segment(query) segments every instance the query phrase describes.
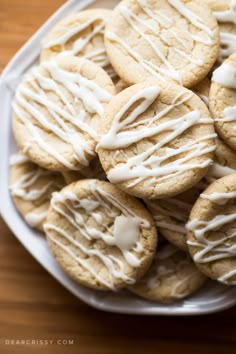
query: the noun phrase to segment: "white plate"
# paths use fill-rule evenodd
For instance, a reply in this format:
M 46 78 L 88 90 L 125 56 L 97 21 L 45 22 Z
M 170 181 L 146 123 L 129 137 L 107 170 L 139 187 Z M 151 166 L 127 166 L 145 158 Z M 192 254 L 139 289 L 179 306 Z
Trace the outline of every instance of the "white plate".
M 3 218 L 16 236 L 24 246 L 33 256 L 48 272 L 77 297 L 86 303 L 98 309 L 119 313 L 161 315 L 182 315 L 205 314 L 218 311 L 232 306 L 236 304 L 236 288 L 223 286 L 214 282 L 209 282 L 200 292 L 186 300 L 170 305 L 164 305 L 143 300 L 125 291 L 115 293 L 105 292 L 97 292 L 81 286 L 77 284 L 66 275 L 59 267 L 51 255 L 44 237 L 27 226 L 16 210 L 9 193 L 9 158 L 11 154 L 17 150 L 11 128 L 11 103 L 14 93 L 15 88 L 21 77 L 37 60 L 39 56 L 40 44 L 43 37 L 56 22 L 68 14 L 86 7 L 107 7 L 111 8 L 119 1 L 115 0 L 70 0 L 55 13 L 27 43 L 22 48 L 11 61 L 2 74 L 0 82 L 1 114 L 0 143 L 0 210 Z

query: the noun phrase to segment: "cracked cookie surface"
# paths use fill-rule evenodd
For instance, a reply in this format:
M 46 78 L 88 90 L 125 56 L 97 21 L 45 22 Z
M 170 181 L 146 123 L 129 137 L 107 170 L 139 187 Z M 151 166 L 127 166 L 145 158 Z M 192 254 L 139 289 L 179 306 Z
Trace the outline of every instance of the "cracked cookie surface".
M 53 192 L 58 191 L 64 187 L 66 183 L 63 177 L 60 173 L 52 172 L 44 169 L 31 162 L 26 156 L 20 153 L 11 156 L 10 165 L 11 165 L 10 176 L 10 191 L 16 207 L 19 212 L 23 217 L 28 225 L 41 231 L 43 231 L 43 225 L 46 219 L 49 209 L 51 196 Z
M 191 212 L 189 221 L 187 225 L 187 242 L 191 256 L 199 269 L 209 277 L 213 279 L 228 285 L 236 285 L 236 254 L 235 250 L 236 234 L 236 174 L 232 174 L 224 177 L 216 181 L 207 188 L 196 202 Z
M 81 11 L 78 13 L 68 17 L 57 24 L 44 39 L 42 43 L 42 48 L 40 60 L 42 61 L 46 61 L 57 55 L 61 55 L 66 56 L 71 55 L 85 58 L 90 60 L 104 69 L 112 79 L 116 79 L 117 75 L 110 64 L 106 51 L 104 43 L 104 33 L 106 24 L 111 16 L 112 11 L 104 9 L 91 9 L 89 10 Z
M 236 150 L 236 53 L 225 60 L 222 65 L 213 72 L 211 88 L 210 87 L 209 104 L 210 110 L 215 121 L 215 126 L 218 133 L 225 143 L 229 145 L 232 149 Z
M 138 200 L 122 192 L 114 186 L 107 182 L 95 180 L 82 180 L 68 186 L 59 193 L 54 193 L 46 223 L 44 227 L 47 237 L 49 246 L 54 256 L 64 271 L 80 284 L 99 290 L 115 290 L 132 284 L 143 275 L 150 265 L 155 254 L 157 241 L 157 235 L 153 220 L 148 212 Z
M 89 161 L 96 157 L 95 150 L 98 139 L 97 131 L 104 108 L 115 92 L 115 88 L 111 80 L 104 70 L 90 61 L 70 56 L 41 63 L 40 66 L 34 67 L 18 87 L 13 103 L 13 130 L 18 146 L 32 161 L 44 168 L 55 171 L 78 170 L 89 165 Z
M 203 1 L 169 0 L 122 0 L 114 10 L 112 17 L 106 28 L 105 35 L 105 43 L 108 55 L 115 70 L 122 79 L 129 84 L 139 83 L 153 76 L 160 80 L 166 81 L 168 79 L 186 87 L 192 87 L 204 78 L 211 69 L 218 55 L 219 41 L 219 30 L 218 25 L 208 6 Z
M 187 89 L 169 82 L 165 84 L 153 80 L 140 84 L 134 85 L 123 91 L 113 98 L 107 108 L 101 126 L 100 132 L 102 136 L 97 149 L 101 163 L 111 183 L 115 183 L 121 189 L 140 198 L 155 199 L 165 198 L 176 195 L 192 187 L 207 173 L 207 169 L 211 165 L 215 146 L 214 140 L 215 136 L 213 121 L 207 108 L 198 96 Z
M 129 288 L 134 293 L 146 299 L 163 303 L 170 303 L 174 301 L 179 301 L 194 293 L 203 286 L 207 279 L 196 267 L 188 254 L 171 245 L 167 244 L 158 249 L 155 259 L 149 270 L 142 279 L 138 281 L 135 285 Z

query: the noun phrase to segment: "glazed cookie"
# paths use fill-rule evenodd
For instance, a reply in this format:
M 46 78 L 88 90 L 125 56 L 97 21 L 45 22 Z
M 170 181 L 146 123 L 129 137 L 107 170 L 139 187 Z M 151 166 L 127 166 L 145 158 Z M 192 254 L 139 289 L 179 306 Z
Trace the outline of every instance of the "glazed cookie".
M 134 293 L 146 299 L 163 303 L 169 303 L 183 299 L 200 289 L 206 281 L 206 277 L 199 271 L 192 261 L 190 256 L 186 253 L 179 250 L 171 245 L 167 244 L 158 249 L 156 256 L 152 265 L 149 270 L 142 279 L 137 282 L 134 286 L 130 287 L 130 290 Z
M 168 79 L 186 87 L 192 87 L 204 78 L 211 69 L 218 55 L 219 43 L 219 29 L 217 23 L 208 6 L 202 1 L 196 0 L 192 1 L 182 0 L 122 0 L 114 10 L 105 32 L 105 43 L 108 55 L 113 66 L 117 73 L 123 80 L 129 84 L 140 83 L 149 78 L 154 77 L 164 82 Z
M 228 285 L 236 285 L 236 249 L 235 245 L 236 239 L 236 174 L 232 174 L 218 180 L 209 186 L 200 197 L 195 204 L 190 215 L 190 219 L 187 225 L 187 243 L 191 254 L 198 268 L 209 277 Z
M 180 249 L 184 251 L 188 250 L 186 242 L 186 230 L 185 226 L 189 218 L 190 213 L 193 205 L 199 196 L 201 189 L 196 186 L 178 195 L 174 198 L 170 198 L 159 200 L 146 200 L 144 201 L 154 220 L 157 228 L 158 232 L 162 235 L 171 243 Z
M 207 172 L 208 167 L 210 166 L 215 148 L 215 135 L 213 121 L 207 108 L 200 98 L 192 92 L 178 85 L 168 82 L 164 83 L 153 80 L 131 86 L 114 97 L 108 106 L 102 121 L 100 132 L 102 136 L 97 148 L 100 160 L 109 180 L 128 193 L 144 199 L 156 199 L 165 198 L 176 195 L 194 186 Z
M 63 175 L 67 184 L 69 184 L 73 182 L 75 182 L 81 179 L 89 179 L 93 178 L 101 180 L 107 180 L 106 175 L 102 167 L 98 157 L 95 158 L 95 159 L 91 161 L 89 166 L 84 168 L 79 171 L 70 171 L 62 172 Z
M 11 157 L 10 165 L 11 165 L 10 191 L 17 209 L 23 217 L 28 225 L 41 231 L 43 231 L 43 224 L 46 218 L 49 209 L 51 196 L 53 192 L 61 190 L 66 184 L 64 179 L 60 173 L 52 172 L 45 170 L 33 163 L 25 156 L 19 153 Z
M 13 129 L 16 140 L 21 150 L 34 162 L 44 168 L 55 171 L 78 170 L 89 165 L 89 161 L 95 157 L 95 149 L 98 139 L 97 131 L 101 117 L 104 113 L 104 107 L 115 93 L 115 87 L 105 71 L 90 61 L 69 56 L 42 63 L 32 70 L 18 87 L 13 104 Z
M 209 104 L 210 110 L 215 121 L 215 126 L 217 131 L 220 136 L 232 149 L 236 150 L 236 53 L 231 56 L 218 68 L 214 72 L 212 78 L 212 83 L 210 91 L 209 100 Z
M 106 53 L 104 42 L 104 36 L 105 26 L 111 15 L 112 11 L 104 9 L 92 9 L 88 10 L 85 10 L 68 17 L 57 24 L 46 37 L 43 41 L 40 61 L 46 61 L 59 54 L 82 57 L 92 61 L 104 69 L 112 78 L 116 78 L 117 75 L 111 66 Z
M 214 15 L 217 20 L 219 24 L 220 32 L 220 50 L 217 60 L 220 64 L 227 58 L 235 52 L 236 52 L 236 0 L 206 0 L 207 3 L 212 10 Z
M 88 287 L 100 290 L 115 290 L 132 284 L 143 275 L 150 265 L 155 254 L 157 239 L 154 223 L 149 213 L 139 201 L 127 195 L 108 182 L 95 180 L 82 180 L 65 188 L 59 193 L 54 193 L 45 229 L 51 251 L 64 271 L 79 283 Z
M 236 172 L 236 151 L 233 150 L 227 145 L 219 138 L 217 138 L 215 142 L 216 142 L 216 147 L 213 165 L 210 168 L 207 174 L 204 178 L 207 182 L 209 184 L 213 183 L 216 180 L 230 174 L 235 174 Z
M 211 82 L 210 81 L 206 76 L 204 79 L 192 88 L 192 91 L 198 95 L 206 105 L 208 108 L 209 104 L 209 94 Z

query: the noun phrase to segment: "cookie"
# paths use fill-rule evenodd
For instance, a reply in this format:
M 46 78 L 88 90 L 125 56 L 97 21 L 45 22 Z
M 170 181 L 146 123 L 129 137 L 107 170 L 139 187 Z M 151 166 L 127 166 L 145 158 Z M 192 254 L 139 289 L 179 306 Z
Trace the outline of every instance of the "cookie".
M 162 235 L 172 244 L 183 251 L 187 251 L 188 249 L 186 242 L 186 230 L 185 226 L 189 218 L 190 213 L 193 205 L 199 196 L 201 189 L 197 187 L 193 187 L 187 191 L 180 194 L 175 197 L 159 200 L 146 200 L 144 201 L 154 220 L 157 228 L 158 232 Z
M 16 207 L 20 214 L 21 214 L 28 225 L 41 231 L 43 231 L 43 223 L 44 223 L 49 209 L 51 196 L 53 192 L 61 190 L 66 184 L 64 179 L 60 173 L 53 172 L 43 169 L 32 162 L 28 158 L 19 152 L 18 154 L 12 155 L 10 163 L 11 167 L 10 180 L 10 192 Z
M 211 82 L 210 81 L 206 76 L 204 79 L 192 88 L 192 91 L 198 95 L 206 105 L 208 108 L 209 104 L 209 94 Z
M 209 98 L 209 104 L 210 110 L 215 121 L 215 127 L 219 135 L 224 141 L 227 144 L 233 149 L 236 150 L 236 53 L 231 56 L 218 68 L 213 72 L 212 81 Z
M 84 168 L 79 171 L 70 171 L 62 172 L 63 177 L 64 177 L 67 184 L 69 184 L 73 182 L 75 182 L 81 179 L 89 179 L 93 178 L 101 180 L 106 180 L 106 175 L 104 171 L 98 158 L 97 156 L 95 159 L 91 161 L 89 166 Z
M 100 290 L 115 290 L 132 284 L 143 275 L 150 265 L 155 254 L 157 241 L 157 236 L 153 220 L 148 212 L 140 202 L 134 198 L 127 195 L 108 182 L 95 180 L 82 180 L 66 187 L 59 193 L 54 193 L 51 203 L 51 207 L 44 227 L 52 254 L 66 273 L 79 283 L 88 287 Z
M 144 276 L 143 278 L 130 288 L 132 292 L 146 299 L 163 303 L 170 303 L 175 301 L 179 301 L 191 295 L 202 287 L 206 281 L 206 277 L 199 271 L 192 261 L 190 256 L 186 253 L 179 250 L 172 245 L 166 244 L 158 250 L 154 261 L 148 272 Z
M 219 24 L 220 34 L 220 49 L 217 60 L 219 64 L 221 63 L 236 51 L 236 0 L 206 0 L 207 3 L 213 12 L 213 14 L 217 20 Z
M 216 180 L 230 174 L 235 174 L 236 172 L 236 151 L 233 150 L 227 145 L 219 138 L 218 137 L 215 141 L 216 143 L 216 147 L 213 165 L 210 168 L 207 174 L 204 178 L 208 185 L 212 183 Z
M 215 136 L 213 121 L 207 108 L 200 98 L 188 89 L 168 82 L 164 84 L 160 81 L 152 80 L 144 83 L 131 86 L 114 97 L 108 105 L 100 127 L 100 132 L 102 136 L 97 148 L 100 160 L 109 180 L 128 193 L 144 199 L 157 199 L 170 197 L 178 194 L 192 187 L 207 173 L 207 169 L 211 165 L 215 146 L 214 140 Z
M 44 39 L 42 43 L 42 48 L 40 60 L 42 61 L 46 61 L 57 55 L 70 56 L 76 56 L 91 60 L 92 61 L 104 69 L 114 80 L 117 76 L 108 59 L 104 43 L 104 35 L 105 27 L 113 11 L 105 9 L 90 9 L 75 14 L 64 19 L 57 24 Z
M 187 225 L 187 243 L 191 254 L 198 268 L 209 277 L 225 284 L 230 285 L 236 285 L 236 246 L 235 248 L 236 237 L 236 174 L 232 174 L 219 179 L 208 187 L 196 202 L 191 212 L 189 221 Z
M 120 78 L 129 84 L 133 84 L 142 82 L 153 77 L 164 82 L 168 79 L 173 81 L 188 88 L 193 86 L 203 79 L 211 69 L 218 55 L 219 43 L 219 30 L 218 25 L 208 6 L 202 1 L 196 0 L 192 1 L 182 0 L 122 0 L 114 10 L 110 20 L 105 31 L 105 43 L 111 63 Z
M 69 56 L 42 63 L 32 69 L 17 89 L 13 104 L 13 129 L 16 140 L 21 150 L 34 162 L 44 168 L 54 171 L 77 170 L 89 165 L 89 161 L 95 157 L 95 149 L 98 139 L 97 131 L 101 117 L 104 113 L 104 108 L 115 92 L 115 87 L 105 71 L 90 61 Z

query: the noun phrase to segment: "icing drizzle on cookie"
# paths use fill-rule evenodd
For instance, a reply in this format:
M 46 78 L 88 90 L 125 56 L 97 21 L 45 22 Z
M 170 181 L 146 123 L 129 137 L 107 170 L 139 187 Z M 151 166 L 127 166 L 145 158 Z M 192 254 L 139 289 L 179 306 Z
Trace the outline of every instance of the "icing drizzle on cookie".
M 43 169 L 34 164 L 25 156 L 21 154 L 15 154 L 11 156 L 10 163 L 11 166 L 17 166 L 21 165 L 30 164 L 33 168 L 29 172 L 22 174 L 18 180 L 11 184 L 10 189 L 11 195 L 14 197 L 19 198 L 27 202 L 35 202 L 41 200 L 41 204 L 39 210 L 30 212 L 24 215 L 26 221 L 31 227 L 36 227 L 44 221 L 47 215 L 49 206 L 49 201 L 51 193 L 49 194 L 50 191 L 60 190 L 64 185 L 59 178 L 55 178 L 57 174 Z
M 218 21 L 221 22 L 230 22 L 236 24 L 236 0 L 231 0 L 230 4 L 228 9 L 223 11 L 214 11 L 213 14 Z
M 91 116 L 97 115 L 101 116 L 104 110 L 102 103 L 110 101 L 111 95 L 91 80 L 89 80 L 77 72 L 71 72 L 61 69 L 55 60 L 40 64 L 42 66 L 34 68 L 26 80 L 18 88 L 13 105 L 14 111 L 17 117 L 32 135 L 31 141 L 26 141 L 24 151 L 30 148 L 33 143 L 37 143 L 39 147 L 47 153 L 52 156 L 67 168 L 73 170 L 79 169 L 61 154 L 58 150 L 43 137 L 42 131 L 46 131 L 54 135 L 58 140 L 71 146 L 74 152 L 73 156 L 76 161 L 85 166 L 88 166 L 90 158 L 96 154 L 91 148 L 84 136 L 88 136 L 97 142 L 98 138 L 96 131 L 92 128 Z M 63 108 L 56 102 L 51 99 L 50 94 L 52 94 L 63 104 Z M 83 103 L 84 109 L 76 109 L 77 102 Z M 73 104 L 68 96 L 74 100 Z M 46 71 L 44 75 L 42 69 Z
M 236 52 L 236 34 L 229 33 L 222 31 L 220 33 L 220 49 L 218 57 L 218 62 L 221 63 L 227 58 L 231 55 Z M 235 13 L 235 17 L 236 19 L 236 15 Z
M 185 171 L 197 168 L 204 168 L 208 166 L 213 162 L 210 158 L 200 162 L 194 159 L 209 153 L 215 150 L 215 145 L 209 145 L 209 139 L 215 138 L 216 134 L 210 134 L 188 142 L 183 146 L 175 148 L 171 148 L 167 146 L 171 141 L 180 136 L 191 127 L 201 124 L 209 124 L 213 122 L 211 118 L 202 118 L 199 111 L 193 111 L 174 119 L 161 120 L 175 108 L 180 106 L 189 100 L 194 95 L 190 92 L 180 91 L 173 100 L 171 104 L 158 113 L 150 117 L 141 117 L 158 97 L 160 93 L 160 88 L 156 86 L 145 88 L 131 98 L 116 115 L 108 133 L 101 138 L 98 148 L 102 148 L 110 150 L 118 149 L 113 158 L 113 166 L 107 174 L 109 180 L 114 183 L 128 182 L 128 187 L 131 187 L 149 178 L 151 183 L 155 183 L 157 178 L 165 179 L 171 176 L 177 176 Z M 167 132 L 165 136 L 160 139 L 145 151 L 137 154 L 133 157 L 128 157 L 123 149 L 144 139 L 153 137 Z M 163 148 L 161 156 L 158 155 L 158 150 Z M 130 108 L 136 104 L 136 106 L 130 114 Z M 124 162 L 118 162 L 123 157 Z
M 116 75 L 110 64 L 103 41 L 104 32 L 106 23 L 102 16 L 94 16 L 83 23 L 74 26 L 70 28 L 65 28 L 61 26 L 57 26 L 58 32 L 67 29 L 63 34 L 57 35 L 56 31 L 54 32 L 57 37 L 51 40 L 45 38 L 42 44 L 44 49 L 48 48 L 59 47 L 60 49 L 59 55 L 64 56 L 81 56 L 92 61 L 101 67 L 108 71 L 113 79 Z M 100 43 L 100 47 L 97 49 L 88 50 L 89 44 L 93 42 L 96 36 L 100 36 L 98 35 L 102 36 L 102 40 Z M 72 39 L 76 36 L 76 38 L 72 43 Z
M 187 240 L 187 244 L 191 246 L 198 247 L 199 249 L 194 255 L 194 261 L 197 263 L 208 263 L 236 256 L 236 247 L 234 243 L 236 236 L 236 229 L 235 225 L 236 217 L 236 211 L 229 214 L 219 214 L 209 220 L 201 220 L 195 219 L 190 221 L 187 225 L 189 231 L 193 232 L 196 241 Z M 200 198 L 208 200 L 220 206 L 224 206 L 236 198 L 236 192 L 217 192 L 209 194 L 202 194 Z M 235 269 L 233 273 L 227 272 L 221 276 L 218 280 L 225 283 L 236 284 L 236 281 L 230 281 L 231 276 L 234 275 Z M 212 235 L 216 237 L 211 238 Z
M 228 62 L 224 62 L 220 67 L 215 70 L 212 77 L 212 81 L 220 84 L 227 88 L 232 89 L 236 89 L 236 66 L 233 65 Z M 224 110 L 224 117 L 222 118 L 215 118 L 216 123 L 217 122 L 232 122 L 236 121 L 236 105 L 232 106 L 227 106 Z M 236 130 L 236 124 L 234 127 L 233 125 L 233 130 Z
M 72 226 L 87 242 L 92 241 L 101 240 L 109 247 L 117 247 L 120 251 L 128 265 L 135 268 L 140 266 L 141 260 L 136 256 L 143 254 L 143 247 L 139 241 L 140 227 L 145 228 L 150 228 L 150 223 L 145 219 L 139 217 L 129 208 L 118 200 L 111 194 L 107 192 L 98 184 L 96 180 L 92 180 L 89 182 L 92 199 L 80 199 L 72 192 L 65 190 L 60 193 L 54 193 L 51 203 L 52 208 Z M 113 282 L 113 277 L 122 279 L 128 284 L 134 283 L 134 279 L 126 275 L 124 261 L 113 255 L 104 252 L 98 247 L 93 247 L 93 245 L 86 246 L 81 242 L 76 240 L 71 233 L 64 229 L 51 224 L 47 223 L 44 228 L 50 240 L 56 244 L 67 253 L 94 276 L 97 280 L 109 288 L 115 290 Z M 84 258 L 84 255 L 90 258 L 97 257 L 103 264 L 107 268 L 108 280 L 106 280 L 93 270 L 93 268 L 89 261 Z M 78 252 L 73 252 L 70 247 L 65 245 L 61 239 L 64 239 L 77 248 Z M 85 220 L 89 217 L 93 222 L 95 227 L 87 226 Z M 103 220 L 108 218 L 111 221 L 110 226 Z M 60 236 L 60 241 L 55 237 L 55 233 Z
M 146 59 L 143 55 L 133 48 L 124 40 L 115 33 L 110 31 L 105 32 L 106 38 L 118 44 L 135 60 L 148 72 L 152 75 L 162 80 L 167 77 L 176 81 L 182 85 L 182 78 L 181 71 L 176 69 L 168 59 L 163 50 L 166 46 L 172 46 L 172 42 L 169 38 L 174 37 L 176 43 L 172 48 L 176 55 L 180 56 L 184 62 L 194 64 L 200 67 L 203 63 L 203 60 L 194 54 L 192 50 L 190 50 L 178 32 L 174 21 L 165 15 L 163 10 L 153 11 L 146 0 L 136 0 L 145 16 L 146 17 L 136 15 L 130 8 L 124 5 L 118 6 L 121 14 L 136 33 L 150 46 L 155 54 L 159 59 L 163 65 L 157 65 Z M 180 0 L 168 0 L 169 5 L 196 28 L 201 31 L 201 35 L 196 35 L 182 28 L 180 29 L 190 41 L 207 45 L 212 45 L 213 32 L 206 26 L 204 24 L 201 18 L 184 6 Z M 153 21 L 147 21 L 147 18 Z M 159 41 L 156 41 L 157 37 Z

